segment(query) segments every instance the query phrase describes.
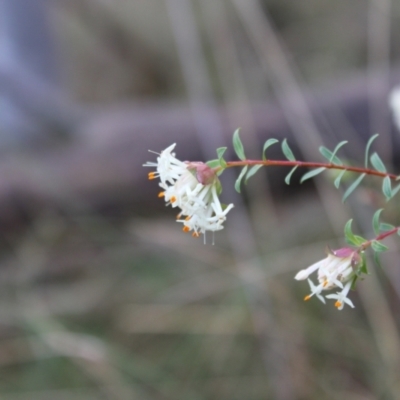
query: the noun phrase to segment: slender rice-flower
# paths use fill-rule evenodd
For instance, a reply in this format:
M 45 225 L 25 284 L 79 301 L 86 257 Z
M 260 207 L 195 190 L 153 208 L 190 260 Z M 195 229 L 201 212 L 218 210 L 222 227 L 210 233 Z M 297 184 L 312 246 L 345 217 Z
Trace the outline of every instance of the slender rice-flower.
M 160 178 L 160 186 L 163 190 L 159 193 L 159 197 L 163 197 L 167 205 L 180 208 L 177 221 L 183 224 L 183 231 L 188 232 L 192 231 L 192 236 L 197 237 L 207 231 L 217 231 L 223 229 L 223 223 L 226 219 L 227 214 L 233 207 L 233 203 L 223 207 L 219 199 L 218 195 L 220 191 L 220 184 L 215 171 L 202 162 L 183 162 L 177 159 L 174 152 L 175 144 L 173 144 L 159 154 L 156 162 L 148 162 L 143 166 L 150 167 L 155 167 L 157 171 L 148 173 L 149 179 L 153 179 Z
M 326 302 L 322 294 L 323 291 L 338 288 L 342 290 L 334 294 L 326 295 L 326 299 L 336 299 L 335 306 L 339 310 L 343 309 L 344 305 L 347 304 L 352 307 L 354 306 L 350 299 L 347 298 L 349 291 L 356 276 L 356 271 L 361 262 L 361 257 L 354 249 L 348 248 L 342 248 L 335 251 L 328 251 L 328 255 L 325 259 L 321 260 L 307 268 L 298 272 L 295 277 L 296 280 L 303 280 L 308 279 L 311 291 L 312 292 L 303 299 L 308 300 L 314 295 L 324 303 Z M 316 285 L 308 278 L 313 272 L 317 272 L 318 284 Z

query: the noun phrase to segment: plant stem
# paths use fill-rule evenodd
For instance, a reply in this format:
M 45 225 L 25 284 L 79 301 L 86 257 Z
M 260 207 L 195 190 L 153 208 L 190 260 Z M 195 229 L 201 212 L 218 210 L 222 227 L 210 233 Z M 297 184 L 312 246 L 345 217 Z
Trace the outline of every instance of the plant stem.
M 360 167 L 356 167 L 319 162 L 292 161 L 282 160 L 242 160 L 240 161 L 230 161 L 226 163 L 228 168 L 231 167 L 236 167 L 249 166 L 262 165 L 266 167 L 270 166 L 274 166 L 295 167 L 295 166 L 309 168 L 319 168 L 323 167 L 327 169 L 344 170 L 361 174 L 364 173 L 368 175 L 376 176 L 384 178 L 388 176 L 391 180 L 395 180 L 399 177 L 394 174 L 379 171 L 367 168 Z
M 377 236 L 373 239 L 369 240 L 364 243 L 358 248 L 358 252 L 364 251 L 367 248 L 375 241 L 380 241 L 386 238 L 387 237 L 392 235 L 398 232 L 400 228 L 400 226 L 396 227 L 394 227 L 394 228 L 388 231 L 382 233 Z

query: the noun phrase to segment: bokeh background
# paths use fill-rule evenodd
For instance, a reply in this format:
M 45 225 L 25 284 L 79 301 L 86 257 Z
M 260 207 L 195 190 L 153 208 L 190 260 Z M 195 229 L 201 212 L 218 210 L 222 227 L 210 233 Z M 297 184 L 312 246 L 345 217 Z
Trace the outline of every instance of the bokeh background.
M 319 145 L 333 148 L 341 139 L 350 141 L 340 154 L 351 163 L 362 165 L 366 140 L 376 132 L 381 133 L 373 148 L 393 171 L 399 171 L 400 143 L 388 104 L 388 94 L 400 80 L 400 2 L 385 0 L 0 0 L 0 398 L 9 400 L 98 399 L 182 400 L 341 399 L 355 400 L 398 399 L 400 390 L 400 283 L 399 240 L 387 239 L 390 250 L 382 258 L 383 268 L 371 267 L 371 275 L 350 295 L 357 308 L 339 311 L 314 299 L 302 302 L 309 287 L 292 279 L 297 271 L 324 257 L 325 246 L 343 247 L 343 225 L 351 217 L 355 231 L 372 238 L 371 218 L 375 210 L 384 206 L 383 219 L 396 224 L 400 219 L 396 198 L 386 205 L 379 193 L 381 181 L 371 178 L 343 206 L 341 199 L 345 185 L 336 191 L 329 173 L 300 185 L 296 173 L 289 187 L 283 181 L 288 171 L 278 168 L 262 171 L 247 184 L 241 197 L 233 192 L 236 170 L 223 174 L 223 201 L 236 203 L 222 231 L 204 241 L 184 234 L 175 220 L 175 212 L 157 198 L 157 183 L 147 181 L 143 163 L 156 157 L 148 149 L 159 151 L 176 141 L 177 156 L 185 161 L 214 159 L 217 146 L 228 146 L 229 158 L 235 159 L 231 145 L 232 132 L 239 126 L 248 158 L 260 158 L 263 143 L 269 138 L 286 139 L 299 159 L 320 161 Z M 284 158 L 277 144 L 268 151 L 270 158 Z

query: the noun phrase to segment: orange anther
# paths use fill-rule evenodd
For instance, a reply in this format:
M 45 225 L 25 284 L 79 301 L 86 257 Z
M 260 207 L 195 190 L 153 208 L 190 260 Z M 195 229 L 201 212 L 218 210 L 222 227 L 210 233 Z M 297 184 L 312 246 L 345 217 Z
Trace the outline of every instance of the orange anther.
M 342 303 L 343 302 L 341 302 L 338 300 L 337 300 L 334 305 L 335 305 L 336 309 L 337 308 L 341 307 Z
M 149 172 L 148 175 L 148 179 L 151 180 L 152 180 L 156 178 L 155 173 L 156 172 Z
M 307 295 L 304 297 L 304 301 L 308 301 L 312 296 L 311 295 Z
M 190 230 L 191 229 L 187 226 L 184 226 L 183 229 L 184 232 L 189 232 Z
M 160 198 L 165 196 L 165 192 L 160 192 L 158 195 L 159 199 Z
M 171 203 L 173 203 L 177 201 L 176 197 L 174 196 L 173 195 L 170 199 Z
M 193 231 L 192 236 L 198 238 L 200 236 L 198 232 L 194 232 Z

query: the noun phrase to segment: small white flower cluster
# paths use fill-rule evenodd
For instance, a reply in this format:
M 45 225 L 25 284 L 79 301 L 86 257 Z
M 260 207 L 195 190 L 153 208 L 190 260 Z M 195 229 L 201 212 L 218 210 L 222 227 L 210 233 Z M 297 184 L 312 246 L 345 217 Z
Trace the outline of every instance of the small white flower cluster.
M 183 224 L 183 232 L 193 231 L 191 236 L 198 237 L 208 231 L 217 231 L 223 229 L 223 223 L 226 219 L 227 213 L 233 208 L 233 204 L 223 207 L 220 203 L 217 190 L 219 182 L 214 170 L 210 169 L 206 164 L 199 162 L 183 162 L 177 159 L 174 152 L 175 144 L 173 144 L 159 154 L 156 162 L 148 162 L 143 166 L 150 167 L 155 167 L 157 171 L 148 173 L 149 180 L 159 178 L 162 190 L 159 194 L 159 197 L 164 197 L 167 205 L 180 208 L 177 221 Z
M 336 299 L 335 306 L 338 310 L 342 310 L 345 304 L 347 304 L 354 309 L 352 301 L 347 297 L 356 274 L 355 270 L 361 261 L 360 255 L 354 249 L 348 248 L 342 248 L 335 251 L 329 251 L 326 258 L 297 273 L 295 277 L 296 280 L 303 280 L 307 279 L 312 292 L 303 299 L 308 300 L 315 295 L 325 304 L 325 299 L 321 293 L 325 290 L 330 290 L 336 288 L 342 289 L 335 294 L 330 294 L 324 297 L 328 299 Z M 318 271 L 318 285 L 316 285 L 308 278 L 314 271 Z

